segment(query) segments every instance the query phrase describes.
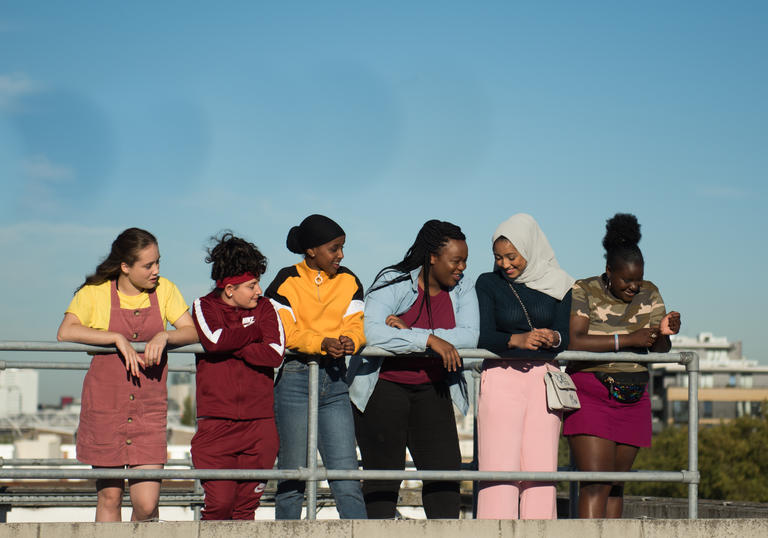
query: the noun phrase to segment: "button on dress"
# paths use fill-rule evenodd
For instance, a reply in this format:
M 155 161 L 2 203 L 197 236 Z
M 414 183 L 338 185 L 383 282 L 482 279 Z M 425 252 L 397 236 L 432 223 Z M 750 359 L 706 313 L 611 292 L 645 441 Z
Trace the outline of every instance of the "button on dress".
M 97 354 L 93 358 L 83 384 L 80 419 L 77 434 L 77 460 L 87 464 L 107 467 L 131 465 L 164 464 L 167 460 L 166 432 L 167 420 L 167 355 L 164 354 L 160 364 L 147 368 L 140 368 L 138 377 L 133 377 L 126 369 L 124 358 L 119 354 Z M 115 281 L 110 284 L 111 296 L 109 331 L 119 332 L 132 342 L 147 342 L 156 334 L 165 329 L 156 293 L 149 292 L 150 306 L 146 309 L 121 309 Z

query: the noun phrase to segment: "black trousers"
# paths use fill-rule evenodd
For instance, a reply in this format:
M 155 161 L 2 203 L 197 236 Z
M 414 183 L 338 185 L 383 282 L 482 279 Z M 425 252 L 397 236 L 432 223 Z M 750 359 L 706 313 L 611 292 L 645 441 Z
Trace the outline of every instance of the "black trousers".
M 410 385 L 390 382 L 380 378 L 363 414 L 354 407 L 356 434 L 364 469 L 404 469 L 406 445 L 418 470 L 460 470 L 461 458 L 452 402 L 446 383 Z M 427 518 L 458 518 L 460 510 L 459 481 L 423 481 L 422 502 Z M 369 519 L 391 519 L 395 517 L 400 481 L 396 480 L 378 481 L 364 479 L 362 488 Z

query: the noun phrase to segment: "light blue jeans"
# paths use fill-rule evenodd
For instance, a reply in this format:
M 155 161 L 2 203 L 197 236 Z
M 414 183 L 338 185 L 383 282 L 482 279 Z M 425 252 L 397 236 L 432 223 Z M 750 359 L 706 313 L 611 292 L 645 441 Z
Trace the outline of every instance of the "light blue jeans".
M 319 368 L 318 448 L 325 467 L 329 469 L 354 470 L 358 469 L 353 418 L 347 385 L 345 381 L 346 367 L 343 360 L 337 360 Z M 306 363 L 288 358 L 280 371 L 275 388 L 275 415 L 280 441 L 278 460 L 278 469 L 292 469 L 307 466 L 307 431 L 309 367 Z M 363 519 L 367 517 L 360 482 L 356 480 L 337 480 L 329 482 L 341 519 Z M 276 500 L 276 519 L 300 519 L 306 482 L 294 480 L 278 481 Z

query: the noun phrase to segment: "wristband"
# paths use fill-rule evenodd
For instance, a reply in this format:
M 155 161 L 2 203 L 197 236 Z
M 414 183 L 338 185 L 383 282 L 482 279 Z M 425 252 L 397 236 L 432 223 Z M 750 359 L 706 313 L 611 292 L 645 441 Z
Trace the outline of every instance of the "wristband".
M 554 348 L 555 348 L 559 347 L 562 343 L 562 337 L 559 331 L 555 330 L 554 332 L 557 336 L 558 340 L 557 339 L 557 344 L 552 346 Z
M 615 351 L 618 352 L 619 350 L 619 336 L 618 334 L 614 334 Z

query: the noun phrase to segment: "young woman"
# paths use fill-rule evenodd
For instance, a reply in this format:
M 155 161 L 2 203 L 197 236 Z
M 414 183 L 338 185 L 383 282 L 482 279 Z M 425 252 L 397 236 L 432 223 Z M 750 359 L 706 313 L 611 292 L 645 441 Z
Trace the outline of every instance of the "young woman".
M 478 445 L 479 469 L 485 471 L 556 471 L 558 442 L 561 420 L 560 414 L 548 410 L 544 378 L 547 371 L 556 369 L 554 356 L 568 345 L 568 322 L 571 305 L 570 289 L 574 281 L 559 265 L 545 235 L 530 215 L 517 213 L 501 224 L 493 235 L 494 271 L 479 276 L 476 287 L 480 306 L 480 331 L 479 346 L 511 359 L 489 359 L 484 361 L 478 407 Z M 554 484 L 538 482 L 486 482 L 481 484 L 478 499 L 478 519 L 556 519 L 556 493 Z
M 342 228 L 329 217 L 314 214 L 304 219 L 300 225 L 292 227 L 285 242 L 290 251 L 304 256 L 303 262 L 281 269 L 265 293 L 275 304 L 285 329 L 286 345 L 297 354 L 288 355 L 278 374 L 275 386 L 275 412 L 280 441 L 278 464 L 279 469 L 293 469 L 307 465 L 307 432 L 308 360 L 317 361 L 320 366 L 319 388 L 318 446 L 324 465 L 330 469 L 354 470 L 358 468 L 352 414 L 346 381 L 345 356 L 353 353 L 364 345 L 362 287 L 356 276 L 341 264 L 346 235 Z M 330 485 L 340 517 L 344 519 L 362 519 L 366 517 L 359 480 L 333 480 Z M 305 483 L 297 480 L 279 481 L 276 499 L 276 519 L 298 519 L 301 515 Z
M 194 325 L 183 298 L 174 284 L 159 275 L 160 256 L 156 237 L 144 230 L 129 227 L 116 238 L 107 257 L 78 289 L 66 312 L 57 334 L 58 340 L 98 345 L 114 345 L 120 353 L 94 355 L 83 385 L 80 420 L 77 435 L 77 459 L 96 468 L 121 467 L 144 469 L 160 469 L 167 460 L 166 441 L 167 397 L 167 360 L 165 349 L 167 344 L 183 345 L 197 341 Z M 132 520 L 138 521 L 158 518 L 160 480 L 130 480 L 129 487 L 133 509 Z M 97 480 L 96 521 L 120 521 L 124 480 Z M 146 342 L 145 353 L 137 353 L 130 345 L 134 342 Z M 165 331 L 168 321 L 178 330 Z
M 636 216 L 628 214 L 617 214 L 607 222 L 603 245 L 606 251 L 606 269 L 602 275 L 580 280 L 574 285 L 570 327 L 570 349 L 596 352 L 635 351 L 668 352 L 671 346 L 669 335 L 679 333 L 681 320 L 679 312 L 667 313 L 658 289 L 650 282 L 644 280 L 644 260 L 638 245 L 641 235 Z M 637 363 L 611 362 L 608 355 L 604 363 L 572 363 L 568 369 L 577 388 L 582 408 L 566 415 L 563 432 L 568 438 L 577 467 L 582 471 L 630 471 L 639 447 L 651 445 L 651 415 L 650 400 L 646 390 L 648 372 L 646 367 Z M 578 514 L 583 518 L 620 518 L 623 510 L 623 483 L 581 482 Z
M 351 397 L 355 407 L 356 434 L 365 469 L 404 469 L 406 446 L 419 470 L 459 470 L 461 461 L 453 407 L 454 402 L 464 414 L 468 407 L 466 384 L 462 375 L 462 363 L 456 348 L 475 348 L 478 335 L 478 306 L 472 282 L 464 274 L 468 253 L 465 237 L 458 226 L 437 220 L 430 220 L 424 224 L 402 261 L 381 270 L 367 294 L 365 305 L 365 327 L 368 343 L 396 353 L 423 354 L 421 358 L 394 358 L 386 360 L 354 357 L 350 365 Z M 459 483 L 454 481 L 424 481 L 422 493 L 423 505 L 428 518 L 458 518 L 460 510 Z M 368 518 L 395 518 L 400 480 L 382 481 L 364 480 L 363 488 Z M 428 347 L 435 354 L 425 354 Z
M 285 346 L 282 325 L 270 301 L 261 297 L 260 278 L 266 269 L 267 260 L 253 244 L 230 233 L 224 233 L 209 252 L 205 262 L 212 264 L 211 277 L 215 282 L 215 290 L 194 302 L 193 317 L 200 341 L 207 353 L 197 355 L 196 395 L 198 427 L 191 443 L 192 460 L 197 469 L 272 469 L 278 452 L 278 437 L 274 419 L 273 381 L 275 368 L 282 362 Z M 238 480 L 204 480 L 205 502 L 202 520 L 240 519 L 252 521 L 266 484 L 258 481 Z

